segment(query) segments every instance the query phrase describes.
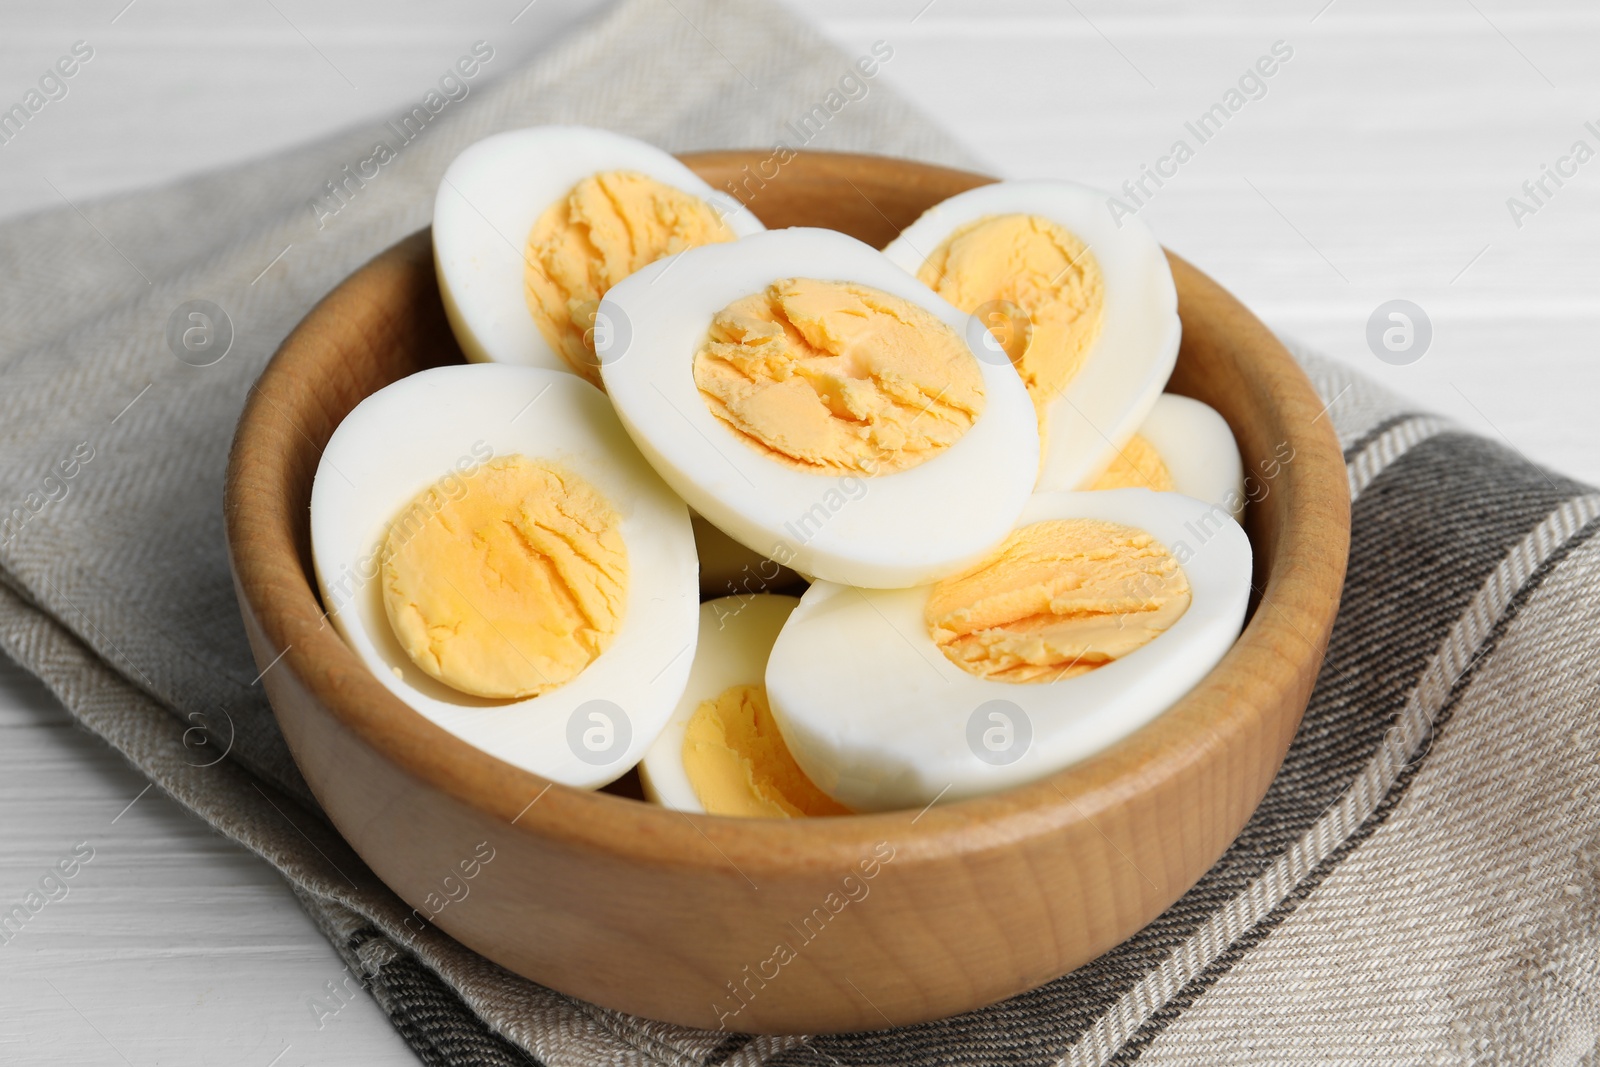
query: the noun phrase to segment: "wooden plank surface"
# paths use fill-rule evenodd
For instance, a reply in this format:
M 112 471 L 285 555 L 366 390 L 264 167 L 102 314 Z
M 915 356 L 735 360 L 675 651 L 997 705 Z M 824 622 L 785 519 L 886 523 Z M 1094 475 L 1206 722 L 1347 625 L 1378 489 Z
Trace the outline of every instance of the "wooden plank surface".
M 1600 10 L 1585 2 L 1302 0 L 1283 4 L 1009 0 L 811 0 L 799 8 L 852 53 L 882 38 L 896 49 L 882 77 L 917 101 L 1003 176 L 1064 176 L 1115 189 L 1186 137 L 1196 152 L 1139 210 L 1165 242 L 1231 288 L 1270 323 L 1351 363 L 1395 389 L 1564 472 L 1600 482 L 1600 363 L 1590 351 L 1600 320 L 1600 160 L 1584 165 L 1517 227 L 1505 203 L 1581 138 L 1600 151 L 1600 66 Z M 81 841 L 95 854 L 12 944 L 0 945 L 0 1061 L 78 1063 L 379 1064 L 411 1059 L 373 1004 L 359 998 L 320 1030 L 306 1000 L 342 977 L 340 964 L 273 873 L 152 792 L 136 801 L 143 781 L 69 721 L 42 690 L 7 665 L 0 674 L 0 906 L 18 901 Z M 403 103 L 472 40 L 491 39 L 508 68 L 533 54 L 560 28 L 598 5 L 590 0 L 325 5 L 299 0 L 221 6 L 193 0 L 102 0 L 45 5 L 0 2 L 0 105 L 14 101 L 77 39 L 92 42 L 96 58 L 15 142 L 0 147 L 0 217 L 134 187 L 271 151 Z M 1364 340 L 1368 315 L 1393 297 L 1420 304 L 1435 328 L 1430 351 L 1407 367 L 1380 363 Z M 1185 129 L 1280 40 L 1294 53 L 1203 146 Z

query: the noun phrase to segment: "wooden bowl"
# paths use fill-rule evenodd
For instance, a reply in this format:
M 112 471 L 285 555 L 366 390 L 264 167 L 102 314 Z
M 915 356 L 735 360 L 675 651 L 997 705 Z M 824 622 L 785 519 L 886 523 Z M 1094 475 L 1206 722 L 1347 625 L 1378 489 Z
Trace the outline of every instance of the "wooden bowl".
M 1257 495 L 1246 522 L 1256 552 L 1257 605 L 1240 639 L 1216 669 L 1172 709 L 1110 750 L 1024 788 L 916 811 L 813 820 L 761 821 L 681 814 L 616 795 L 558 786 L 469 746 L 409 709 L 379 683 L 323 620 L 309 555 L 308 498 L 321 449 L 347 411 L 376 389 L 425 367 L 462 360 L 441 308 L 427 231 L 388 249 L 329 294 L 284 342 L 249 398 L 230 454 L 225 503 L 230 554 L 246 629 L 273 708 L 301 771 L 333 823 L 383 881 L 416 908 L 485 840 L 496 850 L 465 899 L 436 915 L 443 931 L 517 974 L 607 1007 L 688 1026 L 768 1033 L 880 1029 L 970 1010 L 1042 983 L 1090 960 L 1140 929 L 1196 882 L 1241 830 L 1276 772 L 1305 707 L 1336 612 L 1349 542 L 1346 468 L 1320 399 L 1274 336 L 1228 293 L 1179 258 L 1172 258 L 1185 334 L 1171 389 L 1211 403 L 1233 426 Z M 735 189 L 769 226 L 828 225 L 880 246 L 932 204 L 990 179 L 964 172 L 871 156 L 801 153 L 774 176 L 765 152 L 716 152 L 685 159 L 714 186 Z

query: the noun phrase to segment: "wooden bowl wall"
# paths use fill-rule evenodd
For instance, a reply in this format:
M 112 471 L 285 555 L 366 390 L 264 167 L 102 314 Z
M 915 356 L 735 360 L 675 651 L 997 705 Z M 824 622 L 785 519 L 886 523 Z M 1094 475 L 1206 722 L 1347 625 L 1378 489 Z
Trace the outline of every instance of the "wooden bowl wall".
M 427 231 L 388 249 L 327 296 L 281 346 L 246 405 L 230 457 L 225 504 L 229 546 L 242 613 L 259 667 L 281 658 L 264 683 L 295 760 L 333 823 L 375 872 L 414 907 L 483 840 L 497 851 L 466 899 L 436 916 L 442 930 L 513 972 L 607 1007 L 691 1026 L 766 1033 L 877 1029 L 969 1010 L 1034 986 L 1090 960 L 1140 929 L 1197 881 L 1242 828 L 1278 768 L 1309 696 L 1337 606 L 1349 541 L 1346 469 L 1321 403 L 1303 374 L 1265 326 L 1201 272 L 1172 257 L 1185 336 L 1171 389 L 1202 399 L 1225 415 L 1264 496 L 1248 510 L 1260 602 L 1235 648 L 1199 686 L 1159 719 L 1102 754 L 1026 787 L 916 812 L 775 822 L 684 815 L 609 794 L 556 786 L 469 746 L 409 709 L 377 681 L 323 620 L 309 556 L 308 499 L 321 449 L 343 416 L 372 391 L 425 367 L 461 360 L 440 303 Z M 686 157 L 713 186 L 734 188 L 769 226 L 829 225 L 881 246 L 934 202 L 989 180 L 973 174 L 879 157 L 803 153 L 766 179 L 762 152 L 719 152 Z

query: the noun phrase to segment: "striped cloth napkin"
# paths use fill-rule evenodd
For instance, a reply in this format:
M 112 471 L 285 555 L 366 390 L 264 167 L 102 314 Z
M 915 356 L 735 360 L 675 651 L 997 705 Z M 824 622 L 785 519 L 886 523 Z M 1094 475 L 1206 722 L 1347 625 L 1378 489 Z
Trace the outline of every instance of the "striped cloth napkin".
M 652 1023 L 576 1001 L 513 976 L 431 929 L 415 937 L 401 925 L 409 912 L 327 825 L 295 769 L 264 700 L 240 625 L 225 558 L 220 507 L 224 455 L 243 399 L 271 351 L 316 299 L 371 255 L 427 223 L 438 176 L 460 148 L 498 129 L 560 121 L 606 126 L 676 150 L 796 142 L 793 129 L 856 65 L 780 8 L 746 0 L 628 0 L 522 70 L 495 72 L 492 45 L 474 46 L 475 75 L 455 82 L 440 106 L 176 185 L 29 217 L 0 228 L 0 646 L 43 679 L 77 718 L 208 823 L 274 865 L 424 1062 L 508 1065 L 989 1065 L 1329 1061 L 1375 1063 L 1593 1063 L 1600 1024 L 1600 841 L 1595 840 L 1600 768 L 1600 495 L 1429 416 L 1310 353 L 1299 352 L 1345 445 L 1355 512 L 1349 578 L 1323 673 L 1283 770 L 1238 841 L 1193 890 L 1135 938 L 1071 975 L 987 1009 L 941 1022 L 870 1034 L 746 1038 Z M 806 142 L 971 166 L 952 141 L 882 85 L 866 79 Z M 177 358 L 167 335 L 195 299 L 225 311 L 231 335 L 220 360 Z M 367 160 L 368 181 L 345 182 Z

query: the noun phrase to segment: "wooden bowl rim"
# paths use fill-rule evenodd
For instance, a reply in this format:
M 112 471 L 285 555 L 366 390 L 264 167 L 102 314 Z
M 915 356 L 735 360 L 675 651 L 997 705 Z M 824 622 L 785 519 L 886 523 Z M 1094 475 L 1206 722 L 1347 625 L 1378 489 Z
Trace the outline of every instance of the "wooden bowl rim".
M 406 266 L 429 233 L 425 228 L 381 252 L 322 299 L 283 342 L 248 395 L 230 452 L 225 487 L 225 516 L 230 559 L 242 603 L 282 657 L 273 669 L 289 669 L 339 723 L 412 778 L 504 823 L 507 831 L 671 868 L 752 880 L 821 869 L 846 870 L 884 840 L 896 842 L 896 866 L 908 859 L 936 859 L 1005 847 L 1013 841 L 1098 818 L 1141 789 L 1140 781 L 1180 774 L 1197 762 L 1226 758 L 1230 740 L 1254 729 L 1258 717 L 1274 714 L 1270 688 L 1250 685 L 1264 659 L 1320 660 L 1340 593 L 1343 567 L 1309 566 L 1330 551 L 1329 535 L 1342 558 L 1348 544 L 1348 489 L 1344 461 L 1332 432 L 1306 432 L 1295 440 L 1296 454 L 1284 492 L 1345 494 L 1345 522 L 1341 529 L 1287 520 L 1268 565 L 1261 597 L 1273 610 L 1257 610 L 1221 663 L 1171 709 L 1108 750 L 1028 784 L 989 795 L 931 805 L 925 809 L 807 820 L 755 820 L 683 813 L 609 794 L 568 787 L 512 766 L 431 723 L 383 687 L 323 619 L 319 597 L 306 578 L 284 510 L 252 498 L 252 489 L 282 491 L 261 473 L 288 469 L 278 450 L 296 434 L 284 412 L 295 410 L 297 369 L 318 365 L 314 334 L 365 273 Z M 1274 336 L 1209 278 L 1169 252 L 1182 294 L 1184 283 L 1208 285 L 1239 310 L 1241 325 L 1250 325 L 1262 375 L 1306 418 L 1323 407 L 1308 379 Z M 891 160 L 909 175 L 941 175 L 979 185 L 994 178 L 905 160 Z M 685 154 L 688 164 L 763 160 L 760 150 Z M 840 168 L 885 158 L 863 154 L 805 152 Z

